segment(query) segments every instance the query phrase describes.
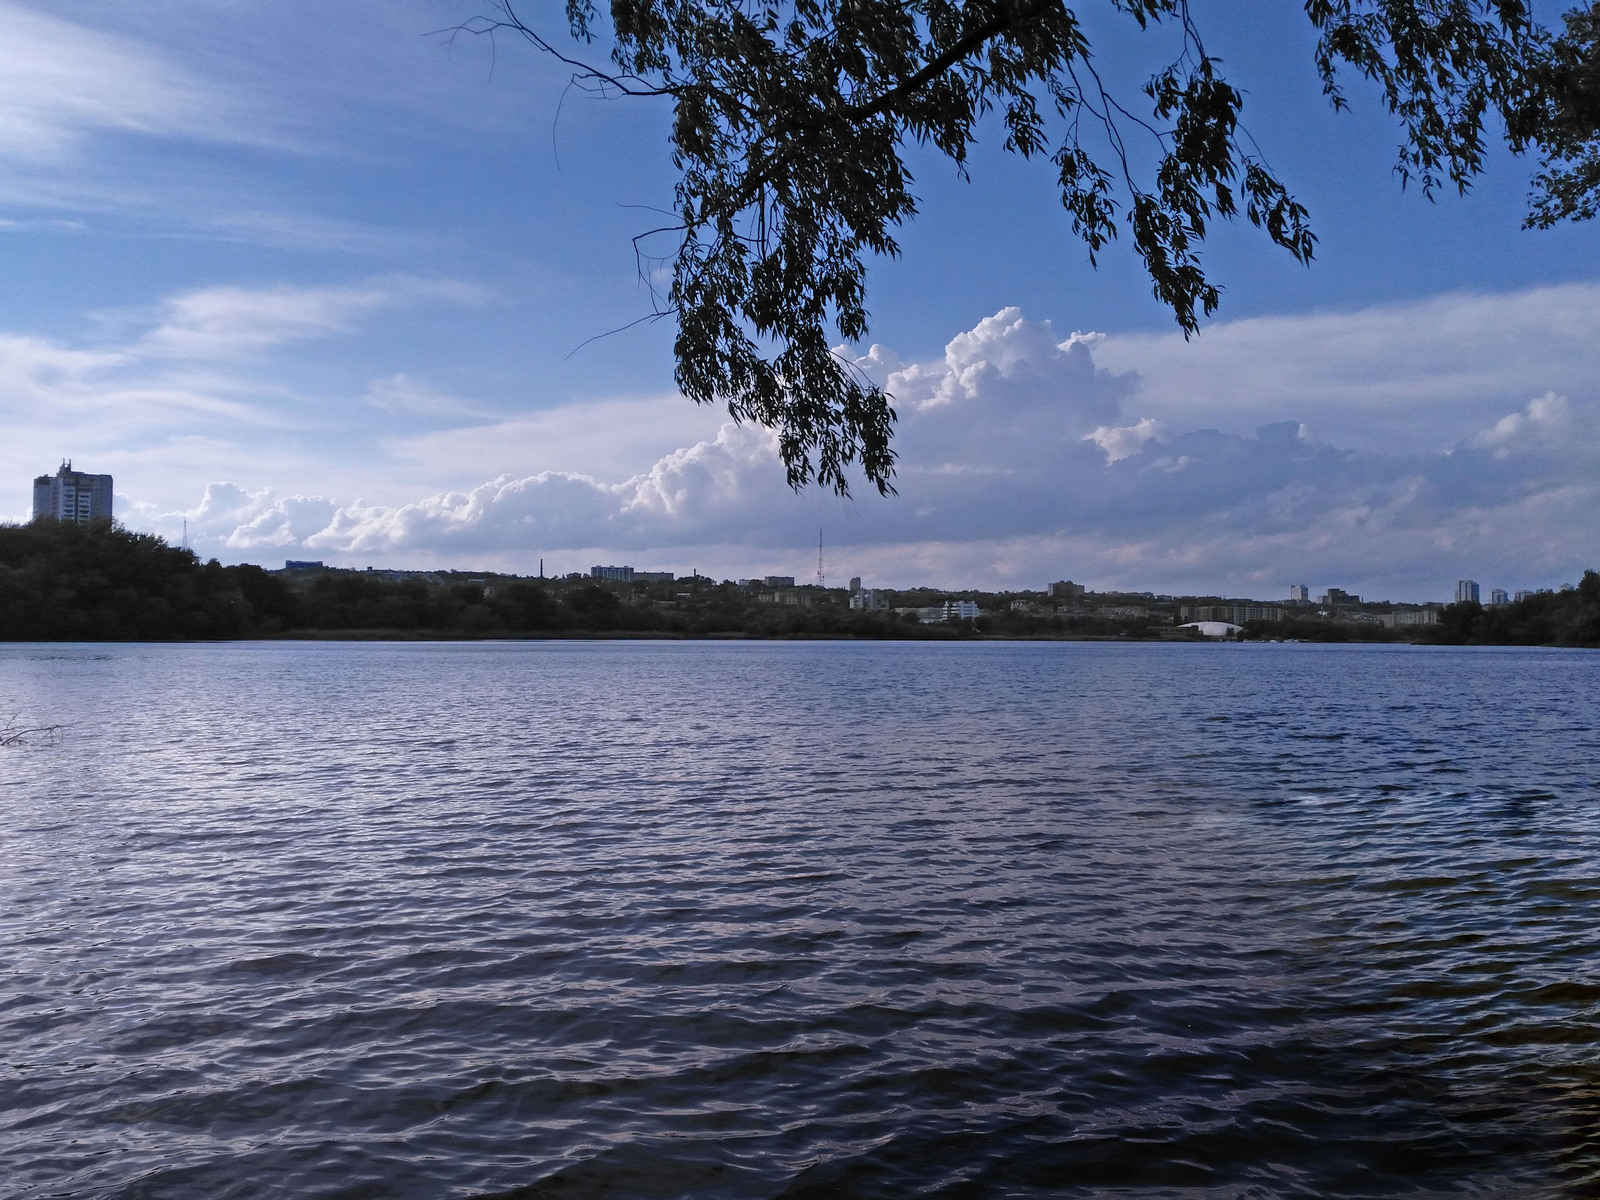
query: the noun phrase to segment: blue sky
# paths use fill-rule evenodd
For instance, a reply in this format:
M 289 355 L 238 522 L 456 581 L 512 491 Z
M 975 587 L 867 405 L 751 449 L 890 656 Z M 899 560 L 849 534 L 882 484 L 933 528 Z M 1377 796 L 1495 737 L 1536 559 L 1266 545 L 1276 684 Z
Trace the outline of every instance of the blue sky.
M 1242 227 L 1220 229 L 1205 259 L 1226 290 L 1218 318 L 1185 344 L 1128 253 L 1114 247 L 1090 270 L 1042 167 L 1007 158 L 988 129 L 964 182 L 936 155 L 912 154 L 923 214 L 903 233 L 904 256 L 870 275 L 871 340 L 853 351 L 894 391 L 901 414 L 899 498 L 788 493 L 768 435 L 675 396 L 665 322 L 598 338 L 648 312 L 630 241 L 671 198 L 665 107 L 568 93 L 565 73 L 524 45 L 434 34 L 482 10 L 468 1 L 251 5 L 224 0 L 49 4 L 0 3 L 0 402 L 9 434 L 0 451 L 0 515 L 26 518 L 31 477 L 70 455 L 79 468 L 113 472 L 122 520 L 175 538 L 186 520 L 196 550 L 231 562 L 313 557 L 350 565 L 581 569 L 599 561 L 727 575 L 812 572 L 820 524 L 833 580 L 1023 588 L 1071 577 L 1095 587 L 1278 596 L 1297 581 L 1397 599 L 1447 598 L 1458 576 L 1515 589 L 1568 582 L 1600 556 L 1600 232 L 1583 225 L 1534 234 L 1520 230 L 1530 164 L 1501 153 L 1467 199 L 1402 192 L 1390 171 L 1399 131 L 1356 79 L 1349 113 L 1330 112 L 1311 69 L 1309 31 L 1292 6 L 1198 6 L 1209 45 L 1247 91 L 1246 122 L 1268 157 L 1311 210 L 1320 251 L 1308 270 Z M 1102 32 L 1103 65 L 1131 94 L 1162 48 L 1086 8 Z

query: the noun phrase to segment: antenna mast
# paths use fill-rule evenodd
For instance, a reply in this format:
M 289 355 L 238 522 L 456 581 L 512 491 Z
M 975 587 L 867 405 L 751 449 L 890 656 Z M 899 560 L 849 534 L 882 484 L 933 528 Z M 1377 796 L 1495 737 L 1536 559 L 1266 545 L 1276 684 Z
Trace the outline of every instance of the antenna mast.
M 823 553 L 823 529 L 819 525 L 818 552 L 818 563 L 816 577 L 818 587 L 822 589 L 825 585 L 825 579 Z

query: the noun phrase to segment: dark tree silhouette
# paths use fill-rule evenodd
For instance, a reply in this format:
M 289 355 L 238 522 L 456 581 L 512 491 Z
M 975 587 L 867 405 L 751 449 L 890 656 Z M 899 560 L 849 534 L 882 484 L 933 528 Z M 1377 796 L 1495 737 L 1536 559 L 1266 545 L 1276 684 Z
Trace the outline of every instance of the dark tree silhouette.
M 1131 98 L 1101 80 L 1083 20 L 1061 0 L 612 0 L 606 20 L 591 0 L 566 0 L 566 31 L 582 45 L 606 38 L 610 61 L 583 61 L 560 49 L 556 33 L 524 20 L 510 0 L 496 0 L 493 11 L 455 32 L 518 35 L 572 67 L 575 85 L 605 94 L 663 98 L 674 106 L 672 149 L 679 175 L 673 224 L 652 234 L 674 238 L 671 289 L 658 299 L 658 315 L 676 318 L 676 380 L 686 396 L 775 429 L 792 486 L 814 480 L 845 493 L 853 464 L 881 491 L 893 490 L 892 399 L 830 347 L 866 336 L 865 258 L 899 253 L 895 231 L 918 211 L 903 153 L 909 143 L 934 146 L 963 170 L 979 119 L 998 113 L 1011 151 L 1049 163 L 1071 224 L 1093 258 L 1124 233 L 1186 336 L 1219 305 L 1220 289 L 1202 267 L 1200 251 L 1213 221 L 1243 217 L 1297 260 L 1309 261 L 1316 245 L 1307 214 L 1240 124 L 1244 97 L 1208 51 L 1187 0 L 1105 0 L 1139 30 L 1170 29 L 1176 51 Z M 1318 37 L 1314 63 L 1331 104 L 1345 106 L 1344 77 L 1351 72 L 1373 84 L 1403 129 L 1397 168 L 1403 183 L 1464 189 L 1482 168 L 1492 128 L 1519 151 L 1534 143 L 1546 156 L 1533 222 L 1593 215 L 1600 175 L 1595 77 L 1597 6 L 1575 12 L 1559 41 L 1535 22 L 1523 0 L 1305 0 L 1304 11 Z

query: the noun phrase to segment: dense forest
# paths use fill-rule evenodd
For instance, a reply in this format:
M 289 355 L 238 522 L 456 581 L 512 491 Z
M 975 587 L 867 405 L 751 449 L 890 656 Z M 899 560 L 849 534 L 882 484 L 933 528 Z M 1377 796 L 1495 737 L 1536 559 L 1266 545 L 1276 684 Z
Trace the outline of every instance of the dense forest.
M 548 580 L 451 572 L 421 573 L 327 569 L 271 572 L 255 565 L 223 566 L 160 539 L 113 526 L 38 521 L 25 525 L 0 525 L 0 640 L 176 640 L 296 636 L 379 637 L 667 636 L 930 638 L 1012 637 L 1137 638 L 1184 636 L 1158 607 L 1051 608 L 1001 595 L 975 594 L 982 611 L 976 620 L 922 624 L 914 612 L 852 611 L 843 589 L 788 589 L 786 604 L 748 588 L 700 577 L 644 586 L 603 583 L 576 576 Z M 1577 586 L 1494 607 L 1462 603 L 1445 607 L 1437 626 L 1389 628 L 1326 619 L 1249 623 L 1244 637 L 1314 641 L 1401 640 L 1436 643 L 1600 646 L 1600 575 L 1589 570 Z M 897 605 L 936 605 L 947 593 L 916 589 L 894 593 Z

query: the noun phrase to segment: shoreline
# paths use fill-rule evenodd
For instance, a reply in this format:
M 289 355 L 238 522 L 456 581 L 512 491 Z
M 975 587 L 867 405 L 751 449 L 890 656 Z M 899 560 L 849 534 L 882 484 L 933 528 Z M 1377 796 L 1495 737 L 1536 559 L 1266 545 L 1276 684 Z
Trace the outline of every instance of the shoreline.
M 301 642 L 308 643 L 454 643 L 529 642 L 739 642 L 762 643 L 797 642 L 987 644 L 1036 643 L 1091 643 L 1129 645 L 1200 645 L 1401 646 L 1428 649 L 1477 648 L 1594 650 L 1600 647 L 1567 643 L 1415 640 L 1391 638 L 1350 638 L 1325 640 L 1256 638 L 1148 637 L 1061 633 L 1038 634 L 930 632 L 894 637 L 825 633 L 759 634 L 736 632 L 689 633 L 668 631 L 636 630 L 471 633 L 466 631 L 336 630 L 312 629 L 234 637 L 122 638 L 82 639 L 41 638 L 17 639 L 0 637 L 0 645 L 20 646 L 35 645 L 206 645 Z

